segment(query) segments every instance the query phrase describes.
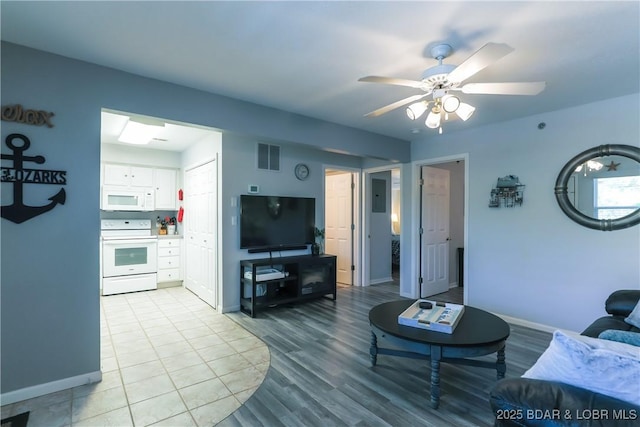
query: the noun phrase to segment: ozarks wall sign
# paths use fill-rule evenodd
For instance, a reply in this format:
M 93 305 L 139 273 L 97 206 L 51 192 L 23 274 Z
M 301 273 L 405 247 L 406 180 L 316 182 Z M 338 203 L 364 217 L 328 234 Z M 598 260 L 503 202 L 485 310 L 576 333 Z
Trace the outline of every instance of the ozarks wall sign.
M 63 187 L 57 193 L 48 198 L 49 202 L 40 206 L 29 206 L 24 204 L 24 184 L 40 184 L 60 186 L 66 184 L 66 171 L 27 168 L 23 167 L 25 162 L 29 163 L 44 164 L 46 160 L 42 155 L 30 156 L 25 156 L 24 152 L 28 150 L 31 144 L 29 138 L 22 134 L 14 133 L 6 137 L 5 142 L 8 148 L 13 151 L 13 154 L 2 154 L 0 159 L 14 162 L 10 167 L 1 166 L 0 180 L 1 184 L 13 184 L 13 204 L 1 207 L 0 211 L 1 217 L 18 224 L 26 221 L 51 210 L 59 204 L 65 204 L 66 193 Z

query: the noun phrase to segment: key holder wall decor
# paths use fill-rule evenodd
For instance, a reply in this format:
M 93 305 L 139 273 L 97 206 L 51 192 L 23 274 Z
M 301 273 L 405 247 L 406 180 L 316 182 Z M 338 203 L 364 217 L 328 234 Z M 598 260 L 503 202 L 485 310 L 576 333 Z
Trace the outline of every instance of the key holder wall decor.
M 497 179 L 497 183 L 495 188 L 491 190 L 490 197 L 489 207 L 495 208 L 504 207 L 509 207 L 522 206 L 524 197 L 524 191 L 525 185 L 520 183 L 518 177 L 514 175 L 508 175 Z

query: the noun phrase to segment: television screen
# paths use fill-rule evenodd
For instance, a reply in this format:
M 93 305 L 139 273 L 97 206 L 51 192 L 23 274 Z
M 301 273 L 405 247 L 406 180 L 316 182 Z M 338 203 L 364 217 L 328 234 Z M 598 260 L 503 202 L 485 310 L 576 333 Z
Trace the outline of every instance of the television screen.
M 314 243 L 315 213 L 315 198 L 251 195 L 241 195 L 240 204 L 240 249 L 286 250 L 286 247 L 298 247 Z

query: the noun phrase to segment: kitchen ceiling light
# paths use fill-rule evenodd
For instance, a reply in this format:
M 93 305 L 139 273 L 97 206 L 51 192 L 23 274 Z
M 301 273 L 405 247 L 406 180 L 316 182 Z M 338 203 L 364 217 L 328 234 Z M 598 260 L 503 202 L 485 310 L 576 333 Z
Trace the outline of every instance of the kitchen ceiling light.
M 407 115 L 411 120 L 415 120 L 419 118 L 427 109 L 428 105 L 428 101 L 422 101 L 413 104 L 408 107 L 407 107 L 406 111 Z
M 119 136 L 117 141 L 133 144 L 142 145 L 147 144 L 164 129 L 164 124 L 160 125 L 152 125 L 143 123 L 129 119 Z

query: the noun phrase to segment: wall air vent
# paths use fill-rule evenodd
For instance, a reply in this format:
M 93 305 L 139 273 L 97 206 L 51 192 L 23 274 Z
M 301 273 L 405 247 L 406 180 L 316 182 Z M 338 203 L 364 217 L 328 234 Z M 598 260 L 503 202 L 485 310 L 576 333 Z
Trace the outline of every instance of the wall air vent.
M 267 144 L 263 143 L 257 143 L 257 168 L 263 170 L 280 171 L 280 146 Z

